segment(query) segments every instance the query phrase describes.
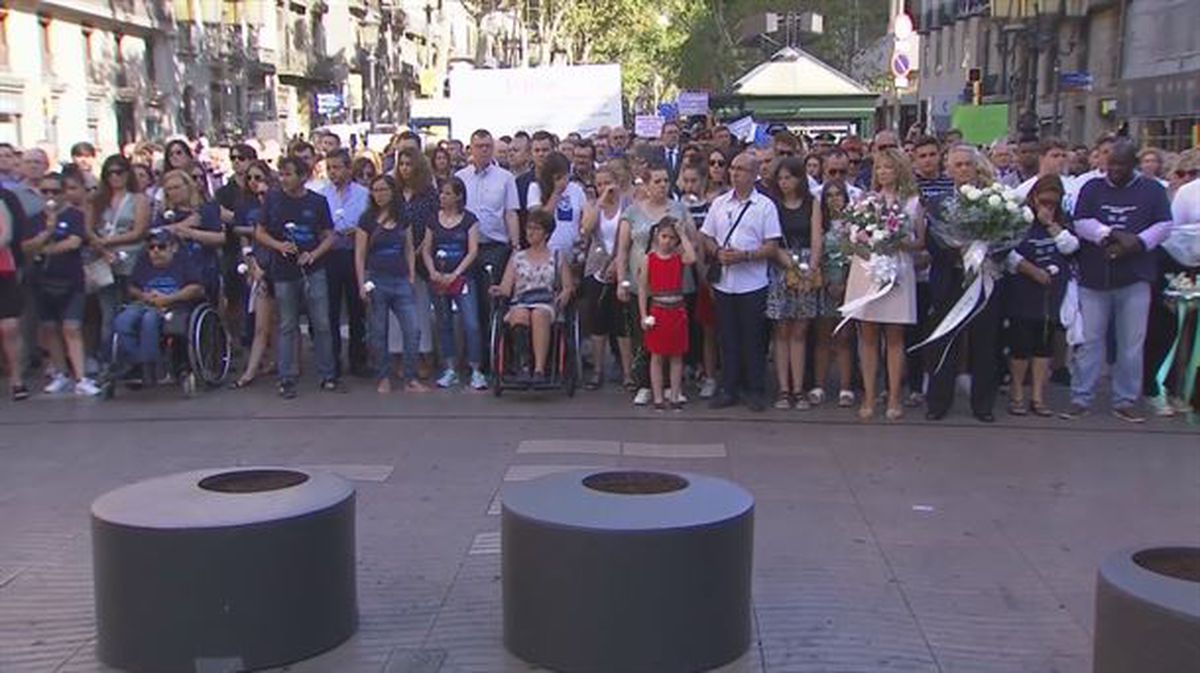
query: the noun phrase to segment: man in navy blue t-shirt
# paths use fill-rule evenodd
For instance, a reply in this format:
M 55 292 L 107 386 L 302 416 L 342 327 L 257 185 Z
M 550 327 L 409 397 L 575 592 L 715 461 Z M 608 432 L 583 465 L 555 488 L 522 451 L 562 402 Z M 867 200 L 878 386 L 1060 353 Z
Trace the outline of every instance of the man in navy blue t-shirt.
M 1158 273 L 1154 249 L 1169 236 L 1172 225 L 1170 204 L 1164 189 L 1157 181 L 1135 174 L 1136 149 L 1129 141 L 1119 140 L 1112 146 L 1106 177 L 1091 180 L 1081 188 L 1075 208 L 1075 230 L 1082 243 L 1079 253 L 1079 303 L 1084 322 L 1084 342 L 1077 347 L 1073 358 L 1072 407 L 1062 414 L 1066 418 L 1077 418 L 1088 414 L 1102 371 L 1110 322 L 1115 324 L 1117 359 L 1112 371 L 1112 403 L 1114 416 L 1130 422 L 1144 422 L 1144 417 L 1135 409 L 1142 390 L 1144 345 L 1152 284 Z
M 339 390 L 333 356 L 329 309 L 329 293 L 324 258 L 334 244 L 332 219 L 327 199 L 305 187 L 310 168 L 302 161 L 293 157 L 285 157 L 279 161 L 280 190 L 268 195 L 263 221 L 255 229 L 256 241 L 274 252 L 268 274 L 273 283 L 279 310 L 278 370 L 280 395 L 289 400 L 296 395 L 295 385 L 299 372 L 295 348 L 299 325 L 300 301 L 305 302 L 312 330 L 317 368 L 321 378 L 321 389 L 330 391 Z
M 186 322 L 188 309 L 204 299 L 204 291 L 198 271 L 185 254 L 179 252 L 179 244 L 167 230 L 160 228 L 151 231 L 144 253 L 138 259 L 128 282 L 128 293 L 133 302 L 114 318 L 114 328 L 124 361 L 142 365 L 148 368 L 147 381 L 151 382 L 157 379 L 152 366 L 158 362 L 160 337 L 166 321 L 178 331 Z

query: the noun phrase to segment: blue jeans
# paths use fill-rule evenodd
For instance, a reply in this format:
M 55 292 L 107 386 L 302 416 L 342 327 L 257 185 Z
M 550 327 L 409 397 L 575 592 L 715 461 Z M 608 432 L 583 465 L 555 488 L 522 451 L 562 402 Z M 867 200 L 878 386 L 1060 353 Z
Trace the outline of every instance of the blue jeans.
M 468 290 L 467 294 L 445 295 L 434 295 L 433 299 L 437 318 L 441 354 L 447 368 L 453 368 L 459 356 L 455 334 L 455 315 L 452 311 L 452 304 L 456 304 L 463 324 L 463 340 L 466 348 L 468 365 L 478 368 L 482 363 L 482 343 L 480 330 L 478 302 L 476 288 L 469 283 L 465 286 Z
M 163 317 L 156 308 L 135 303 L 123 309 L 113 320 L 113 325 L 118 337 L 119 351 L 121 358 L 135 364 L 144 364 L 157 363 L 159 356 L 159 345 L 162 331 Z
M 296 350 L 296 340 L 299 328 L 300 301 L 305 302 L 312 332 L 317 370 L 322 380 L 334 380 L 336 375 L 332 350 L 332 341 L 328 307 L 328 287 L 324 269 L 309 271 L 306 277 L 293 280 L 275 281 L 274 286 L 279 316 L 279 336 L 277 343 L 278 374 L 281 382 L 294 383 L 299 374 L 299 369 Z
M 1084 341 L 1076 347 L 1072 363 L 1072 403 L 1085 407 L 1092 405 L 1106 359 L 1106 337 L 1111 322 L 1115 328 L 1116 344 L 1116 359 L 1111 372 L 1113 409 L 1129 408 L 1136 404 L 1141 395 L 1143 372 L 1143 353 L 1150 302 L 1150 287 L 1148 283 L 1140 282 L 1124 287 L 1108 290 L 1095 290 L 1079 287 L 1080 310 L 1084 321 Z
M 418 327 L 413 285 L 406 277 L 371 275 L 370 280 L 376 285 L 369 298 L 370 332 L 371 349 L 375 353 L 377 378 L 381 380 L 389 378 L 391 371 L 391 359 L 388 347 L 388 320 L 389 312 L 395 315 L 401 327 L 404 345 L 403 361 L 405 381 L 417 380 L 416 362 L 419 348 L 420 334 Z

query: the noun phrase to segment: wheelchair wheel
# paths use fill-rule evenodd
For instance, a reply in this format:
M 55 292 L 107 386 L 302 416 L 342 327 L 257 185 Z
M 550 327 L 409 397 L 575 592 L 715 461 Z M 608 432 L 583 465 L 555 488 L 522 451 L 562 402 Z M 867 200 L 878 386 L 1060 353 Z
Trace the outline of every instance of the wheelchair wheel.
M 191 370 L 199 381 L 207 386 L 214 387 L 221 385 L 227 376 L 231 367 L 231 339 L 218 314 L 210 304 L 204 304 L 197 307 L 192 313 L 189 326 L 187 355 Z
M 574 397 L 577 390 L 580 370 L 579 365 L 578 331 L 579 323 L 578 319 L 572 313 L 568 318 L 561 332 L 560 346 L 561 350 L 561 355 L 560 359 L 563 384 L 568 397 Z
M 505 332 L 500 317 L 493 317 L 491 328 L 491 337 L 489 342 L 491 346 L 491 377 L 490 386 L 494 397 L 501 397 L 503 390 L 503 375 L 504 369 L 507 365 L 505 354 L 506 345 Z

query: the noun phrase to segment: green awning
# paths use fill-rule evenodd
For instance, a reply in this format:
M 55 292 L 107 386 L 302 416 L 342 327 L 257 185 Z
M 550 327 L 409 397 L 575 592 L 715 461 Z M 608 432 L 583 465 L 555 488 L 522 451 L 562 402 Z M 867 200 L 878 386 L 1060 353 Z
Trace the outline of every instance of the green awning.
M 964 140 L 973 144 L 988 144 L 1008 135 L 1008 120 L 1009 106 L 1005 104 L 993 104 L 989 105 L 957 105 L 952 112 L 952 126 L 962 131 Z

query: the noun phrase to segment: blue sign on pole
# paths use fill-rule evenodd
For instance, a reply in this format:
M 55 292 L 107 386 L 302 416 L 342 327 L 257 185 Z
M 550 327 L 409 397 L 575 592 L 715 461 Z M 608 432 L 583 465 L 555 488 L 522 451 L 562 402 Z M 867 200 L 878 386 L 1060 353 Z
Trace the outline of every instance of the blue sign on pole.
M 1060 72 L 1060 88 L 1067 90 L 1077 90 L 1088 91 L 1092 90 L 1094 81 L 1091 73 L 1084 71 L 1078 72 Z

